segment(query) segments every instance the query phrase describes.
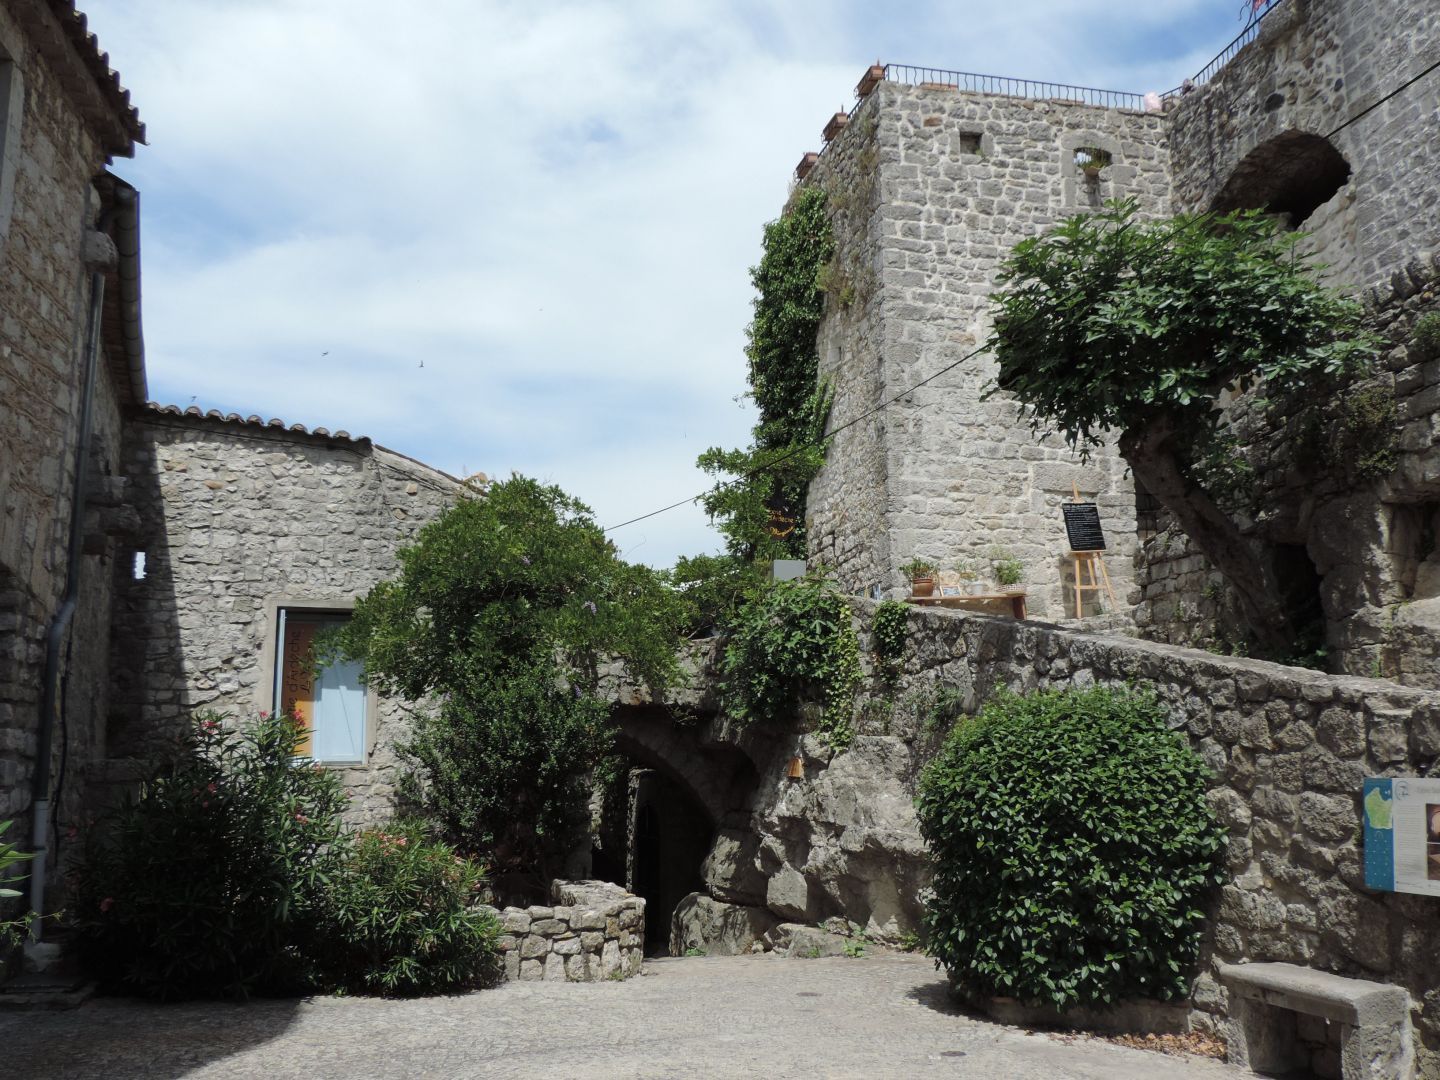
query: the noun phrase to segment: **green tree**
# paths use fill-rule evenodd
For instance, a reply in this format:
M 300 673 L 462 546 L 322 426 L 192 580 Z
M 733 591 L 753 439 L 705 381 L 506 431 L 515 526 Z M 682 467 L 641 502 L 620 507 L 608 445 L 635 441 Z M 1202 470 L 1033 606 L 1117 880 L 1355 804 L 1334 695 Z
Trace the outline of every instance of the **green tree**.
M 800 189 L 782 215 L 765 226 L 762 259 L 750 272 L 756 292 L 746 351 L 750 392 L 759 413 L 749 448 L 729 450 L 714 447 L 701 454 L 697 465 L 708 474 L 722 478 L 701 502 L 721 533 L 732 559 L 743 562 L 805 557 L 805 506 L 809 483 L 824 461 L 824 431 L 830 407 L 830 393 L 819 384 L 817 334 L 826 307 L 821 273 L 834 257 L 835 246 L 823 189 L 808 187 Z
M 1296 633 L 1272 568 L 1208 491 L 1199 464 L 1212 453 L 1222 412 L 1217 406 L 1222 392 L 1263 384 L 1273 393 L 1302 391 L 1314 379 L 1352 373 L 1370 362 L 1375 344 L 1361 329 L 1361 307 L 1315 282 L 1294 246 L 1297 238 L 1257 211 L 1187 216 L 1143 224 L 1131 200 L 1109 204 L 1103 212 L 1068 219 L 1049 234 L 1018 243 L 1003 267 L 995 303 L 995 353 L 999 362 L 997 388 L 1015 395 L 1031 412 L 1033 428 L 1058 431 L 1083 452 L 1118 432 L 1120 450 L 1139 483 L 1164 505 L 1234 588 L 1251 631 L 1263 651 L 1282 656 L 1295 648 Z
M 500 869 L 545 875 L 573 841 L 580 820 L 565 803 L 579 796 L 582 780 L 611 750 L 613 739 L 608 703 L 599 695 L 601 668 L 610 660 L 622 661 L 630 676 L 660 693 L 676 675 L 675 648 L 685 606 L 652 569 L 626 563 L 595 523 L 588 508 L 557 488 L 517 475 L 449 508 L 399 553 L 400 573 L 358 601 L 352 619 L 335 642 L 340 652 L 364 662 L 367 680 L 382 692 L 420 704 L 412 736 L 403 749 L 411 765 L 409 787 L 461 848 L 491 857 Z

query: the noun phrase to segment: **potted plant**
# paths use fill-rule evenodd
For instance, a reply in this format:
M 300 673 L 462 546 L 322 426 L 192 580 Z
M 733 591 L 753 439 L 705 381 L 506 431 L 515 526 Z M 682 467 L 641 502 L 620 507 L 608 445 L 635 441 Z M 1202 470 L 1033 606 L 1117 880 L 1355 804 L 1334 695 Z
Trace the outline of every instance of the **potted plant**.
M 963 560 L 956 564 L 955 572 L 959 582 L 966 592 L 973 595 L 985 592 L 985 583 L 980 580 L 980 576 L 973 562 L 969 560 Z
M 915 558 L 900 567 L 901 572 L 911 579 L 912 585 L 912 595 L 920 597 L 927 597 L 933 594 L 935 584 L 934 574 L 935 570 L 934 565 L 924 560 Z
M 1003 592 L 1023 592 L 1024 564 L 1006 548 L 997 546 L 990 550 L 990 560 L 995 579 Z

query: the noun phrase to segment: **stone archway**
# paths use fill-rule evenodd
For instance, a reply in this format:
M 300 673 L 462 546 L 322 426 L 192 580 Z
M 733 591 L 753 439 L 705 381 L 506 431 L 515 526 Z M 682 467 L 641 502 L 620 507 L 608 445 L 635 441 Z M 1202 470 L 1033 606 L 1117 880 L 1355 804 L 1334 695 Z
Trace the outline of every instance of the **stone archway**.
M 672 914 L 685 896 L 705 890 L 704 865 L 719 837 L 731 837 L 748 822 L 748 803 L 757 775 L 748 758 L 733 746 L 707 740 L 708 724 L 678 725 L 666 709 L 645 706 L 617 707 L 617 749 L 629 764 L 624 885 L 647 900 L 646 923 L 647 951 L 666 951 Z
M 1241 209 L 1260 209 L 1282 216 L 1289 228 L 1297 228 L 1333 197 L 1349 182 L 1352 167 L 1328 139 L 1316 134 L 1291 129 L 1257 146 L 1242 158 L 1212 203 L 1212 209 L 1221 213 Z

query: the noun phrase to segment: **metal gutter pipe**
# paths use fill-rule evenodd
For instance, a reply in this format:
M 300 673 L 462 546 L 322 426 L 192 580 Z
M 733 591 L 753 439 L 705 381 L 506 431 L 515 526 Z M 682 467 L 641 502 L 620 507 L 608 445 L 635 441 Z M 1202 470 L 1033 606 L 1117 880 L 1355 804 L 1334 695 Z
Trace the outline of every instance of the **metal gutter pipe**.
M 79 425 L 71 500 L 65 592 L 47 633 L 35 770 L 32 781 L 32 838 L 33 858 L 30 869 L 30 909 L 37 915 L 43 915 L 48 861 L 48 841 L 51 805 L 51 760 L 54 731 L 62 705 L 61 682 L 61 653 L 78 601 L 83 550 L 85 494 L 88 482 L 94 396 L 98 368 L 106 268 L 115 264 L 116 246 L 103 232 L 87 229 L 82 246 L 83 263 L 90 269 L 90 300 L 85 346 Z M 40 942 L 43 920 L 37 918 L 31 925 L 31 943 Z

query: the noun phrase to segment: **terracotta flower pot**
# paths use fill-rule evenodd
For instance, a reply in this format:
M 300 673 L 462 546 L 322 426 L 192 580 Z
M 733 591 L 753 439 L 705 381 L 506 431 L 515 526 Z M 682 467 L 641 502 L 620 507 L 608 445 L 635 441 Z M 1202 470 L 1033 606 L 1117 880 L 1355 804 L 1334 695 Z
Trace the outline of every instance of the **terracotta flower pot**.
M 855 89 L 856 97 L 863 99 L 885 78 L 885 68 L 877 64 L 869 67 Z
M 935 586 L 934 577 L 929 575 L 912 578 L 912 595 L 919 597 L 927 597 L 933 594 Z

